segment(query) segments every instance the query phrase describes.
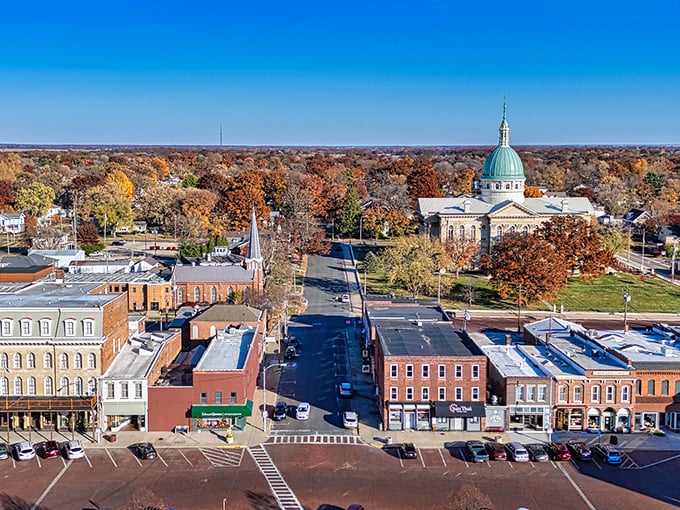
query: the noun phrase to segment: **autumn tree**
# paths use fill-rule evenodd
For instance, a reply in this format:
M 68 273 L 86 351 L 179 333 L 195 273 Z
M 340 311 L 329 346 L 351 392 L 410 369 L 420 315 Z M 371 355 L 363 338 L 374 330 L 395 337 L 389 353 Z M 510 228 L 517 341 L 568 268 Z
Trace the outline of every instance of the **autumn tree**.
M 78 212 L 84 217 L 87 218 L 93 215 L 96 219 L 99 225 L 108 227 L 115 230 L 117 226 L 130 225 L 133 217 L 130 202 L 123 193 L 119 186 L 111 183 L 91 188 L 85 193 L 82 206 Z
M 381 206 L 374 206 L 363 212 L 363 222 L 362 226 L 363 230 L 375 239 L 387 237 L 397 237 L 413 232 L 413 227 L 408 218 L 402 213 L 394 209 Z
M 475 174 L 474 170 L 470 168 L 465 168 L 457 173 L 453 182 L 453 187 L 452 191 L 459 195 L 472 193 L 473 186 Z
M 270 211 L 264 200 L 263 181 L 261 172 L 243 172 L 229 181 L 227 189 L 222 193 L 220 203 L 222 210 L 226 216 L 229 228 L 233 230 L 241 231 L 249 228 L 252 214 L 252 208 L 255 207 L 257 217 L 260 218 L 268 219 Z
M 446 241 L 443 246 L 444 256 L 444 265 L 442 268 L 454 271 L 457 279 L 459 277 L 460 270 L 470 266 L 475 256 L 479 251 L 479 243 L 472 238 L 464 237 L 463 238 L 454 236 L 453 238 Z
M 628 239 L 621 227 L 610 225 L 601 227 L 599 231 L 602 247 L 608 252 L 614 255 L 619 254 L 624 252 L 628 243 Z
M 0 210 L 3 212 L 8 212 L 13 210 L 14 205 L 16 198 L 14 193 L 11 187 L 7 181 L 0 181 Z
M 532 234 L 528 235 L 518 234 L 507 234 L 498 242 L 494 246 L 490 254 L 482 256 L 480 263 L 480 268 L 491 276 L 492 287 L 497 291 L 501 298 L 505 299 L 512 295 L 517 296 L 523 302 L 534 300 L 556 300 L 558 291 L 567 285 L 569 268 L 565 259 L 551 243 Z
M 77 231 L 77 237 L 79 244 L 86 245 L 94 245 L 99 243 L 99 233 L 97 227 L 91 222 L 85 222 L 78 226 Z
M 596 277 L 604 273 L 607 267 L 613 263 L 613 254 L 604 248 L 596 228 L 586 219 L 571 215 L 556 216 L 541 225 L 536 231 L 536 236 L 550 243 L 564 259 L 573 274 L 578 274 L 584 278 Z
M 55 196 L 54 189 L 39 182 L 35 182 L 27 187 L 19 191 L 16 196 L 16 205 L 17 209 L 31 214 L 39 218 L 45 215 L 54 202 Z
M 135 188 L 130 179 L 123 171 L 119 170 L 113 170 L 107 174 L 106 178 L 106 182 L 110 184 L 119 188 L 119 193 L 128 200 L 132 200 L 134 196 L 135 192 Z
M 436 288 L 437 282 L 436 271 L 443 267 L 442 263 L 443 250 L 440 243 L 424 235 L 398 238 L 393 246 L 386 249 L 380 257 L 384 268 L 387 273 L 388 282 L 392 285 L 398 285 L 404 288 L 415 298 L 424 291 L 429 291 Z
M 525 186 L 524 195 L 526 197 L 535 198 L 539 198 L 543 196 L 543 195 L 539 187 L 535 186 Z
M 197 221 L 202 233 L 212 232 L 214 223 L 214 210 L 218 200 L 218 196 L 214 193 L 206 190 L 196 189 L 189 189 L 186 193 L 181 208 L 183 213 L 186 218 L 192 218 Z M 192 238 L 196 235 L 200 233 L 192 233 Z
M 443 195 L 434 166 L 429 158 L 422 156 L 414 161 L 413 166 L 407 177 L 408 191 L 412 206 L 416 207 L 419 198 L 430 197 L 442 197 Z
M 187 191 L 182 188 L 176 188 L 168 186 L 154 186 L 148 190 L 136 200 L 137 205 L 135 211 L 136 218 L 145 221 L 150 225 L 163 225 L 167 231 L 169 225 L 173 225 L 176 216 L 181 213 L 181 205 Z

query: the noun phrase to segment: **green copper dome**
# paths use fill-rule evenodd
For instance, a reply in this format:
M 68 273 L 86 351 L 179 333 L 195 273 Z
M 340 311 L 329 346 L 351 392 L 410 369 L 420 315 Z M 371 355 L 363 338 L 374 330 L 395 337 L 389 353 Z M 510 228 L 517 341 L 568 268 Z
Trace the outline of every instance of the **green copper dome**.
M 524 171 L 522 162 L 519 156 L 513 148 L 508 145 L 499 145 L 494 149 L 486 159 L 481 178 L 486 179 L 525 179 Z

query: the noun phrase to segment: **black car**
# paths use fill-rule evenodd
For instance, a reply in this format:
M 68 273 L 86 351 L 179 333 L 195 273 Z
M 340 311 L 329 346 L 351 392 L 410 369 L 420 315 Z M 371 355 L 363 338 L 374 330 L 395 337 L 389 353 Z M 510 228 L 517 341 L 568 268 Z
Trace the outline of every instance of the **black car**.
M 284 359 L 289 360 L 293 360 L 297 357 L 298 353 L 295 347 L 291 346 L 288 346 L 284 354 Z
M 127 242 L 123 239 L 119 239 L 121 240 L 116 240 L 112 242 L 112 245 L 115 246 L 124 246 L 126 243 Z
M 489 456 L 486 450 L 485 444 L 480 441 L 472 440 L 465 443 L 465 447 L 467 454 L 468 458 L 473 462 L 485 462 L 489 461 Z
M 277 421 L 280 421 L 286 418 L 287 414 L 287 406 L 286 402 L 278 402 L 275 407 L 273 415 L 273 419 Z
M 549 456 L 545 448 L 542 444 L 538 443 L 530 443 L 525 445 L 525 449 L 529 452 L 530 460 L 537 462 L 546 462 L 549 460 Z
M 399 454 L 401 458 L 406 458 L 413 459 L 417 458 L 417 451 L 415 445 L 412 443 L 404 443 L 398 447 Z
M 585 442 L 577 440 L 570 440 L 566 442 L 566 445 L 572 455 L 573 458 L 578 460 L 587 461 L 592 460 L 592 451 Z
M 154 447 L 151 443 L 141 443 L 136 446 L 136 450 L 139 457 L 143 460 L 148 460 L 157 458 L 157 453 Z
M 297 351 L 301 350 L 302 346 L 301 342 L 298 338 L 294 337 L 289 337 L 287 341 L 287 346 L 290 347 L 294 347 Z

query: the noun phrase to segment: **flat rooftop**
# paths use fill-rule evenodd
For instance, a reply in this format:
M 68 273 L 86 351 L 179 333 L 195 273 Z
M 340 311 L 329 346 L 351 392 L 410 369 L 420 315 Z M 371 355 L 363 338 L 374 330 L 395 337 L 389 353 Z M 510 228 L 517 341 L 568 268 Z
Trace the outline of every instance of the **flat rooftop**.
M 225 371 L 242 370 L 245 364 L 246 359 L 254 338 L 256 329 L 252 327 L 241 327 L 239 328 L 228 328 L 225 330 L 219 330 L 216 337 L 211 342 L 195 368 L 195 371 Z
M 676 336 L 676 328 L 656 324 L 653 328 L 646 330 L 630 330 L 625 333 L 621 330 L 589 331 L 595 342 L 608 349 L 619 352 L 623 356 L 637 369 L 672 369 L 676 370 L 680 369 L 680 336 Z
M 137 334 L 130 338 L 115 358 L 112 364 L 107 370 L 103 377 L 106 379 L 144 379 L 148 377 L 150 371 L 167 340 L 178 334 L 177 332 L 144 332 L 146 333 Z
M 525 353 L 516 345 L 488 345 L 481 348 L 484 354 L 488 357 L 489 361 L 498 371 L 503 377 L 546 377 L 550 374 L 540 369 L 542 362 L 548 360 L 545 358 L 541 359 L 537 352 L 532 356 Z
M 70 308 L 99 307 L 118 298 L 121 294 L 90 294 L 101 285 L 95 283 L 71 284 L 38 282 L 10 292 L 6 294 L 0 293 L 0 307 L 7 308 Z
M 473 344 L 465 341 L 458 330 L 454 329 L 453 325 L 449 321 L 431 322 L 422 322 L 390 319 L 378 321 L 375 325 L 378 338 L 381 344 L 385 356 L 444 356 L 461 357 L 482 355 L 474 349 Z

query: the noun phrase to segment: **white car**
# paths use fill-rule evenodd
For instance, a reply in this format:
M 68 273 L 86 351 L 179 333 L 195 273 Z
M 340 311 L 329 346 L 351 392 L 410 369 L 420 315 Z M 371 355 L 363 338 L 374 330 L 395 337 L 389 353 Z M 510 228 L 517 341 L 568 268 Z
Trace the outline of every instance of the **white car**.
M 358 416 L 356 412 L 351 411 L 343 412 L 342 419 L 343 417 L 343 427 L 350 429 L 356 429 L 358 426 Z
M 21 461 L 26 460 L 31 460 L 35 458 L 36 454 L 35 450 L 29 442 L 24 441 L 14 445 L 14 450 L 17 460 Z
M 517 442 L 511 442 L 506 445 L 507 450 L 510 455 L 511 460 L 518 462 L 527 462 L 530 460 L 528 451 L 526 449 L 521 443 Z
M 343 294 L 341 297 L 341 302 L 344 303 L 350 303 L 350 298 L 349 294 Z
M 85 454 L 84 448 L 79 440 L 73 440 L 67 442 L 64 447 L 65 454 L 68 459 L 76 459 L 83 458 Z
M 310 408 L 310 404 L 306 402 L 301 402 L 298 406 L 296 410 L 296 419 L 299 420 L 306 420 L 309 418 Z

